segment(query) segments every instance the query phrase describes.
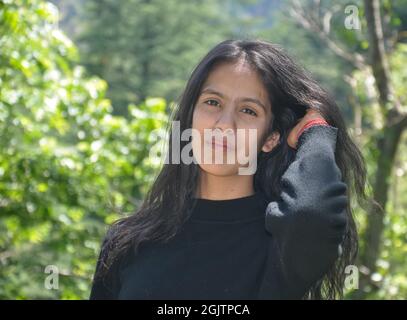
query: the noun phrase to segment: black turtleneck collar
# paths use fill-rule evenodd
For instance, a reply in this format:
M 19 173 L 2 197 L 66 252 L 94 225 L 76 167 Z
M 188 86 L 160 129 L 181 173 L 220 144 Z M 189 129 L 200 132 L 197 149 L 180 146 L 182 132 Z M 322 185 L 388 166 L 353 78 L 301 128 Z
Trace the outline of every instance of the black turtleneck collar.
M 243 222 L 261 218 L 265 216 L 265 210 L 267 206 L 267 202 L 262 193 L 256 192 L 255 194 L 248 196 L 233 199 L 221 200 L 214 200 L 199 198 L 192 198 L 196 205 L 191 214 L 191 220 L 196 221 L 228 222 Z

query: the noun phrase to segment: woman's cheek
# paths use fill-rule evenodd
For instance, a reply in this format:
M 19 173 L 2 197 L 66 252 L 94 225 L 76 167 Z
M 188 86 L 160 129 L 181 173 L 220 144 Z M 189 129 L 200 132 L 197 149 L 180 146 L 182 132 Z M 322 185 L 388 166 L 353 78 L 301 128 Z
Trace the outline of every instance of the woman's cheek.
M 261 132 L 260 134 L 258 128 L 251 128 L 246 130 L 244 140 L 239 140 L 239 150 L 237 150 L 238 156 L 237 154 L 238 157 L 240 152 L 242 158 L 243 156 L 245 160 L 245 162 L 249 162 L 257 161 L 257 157 L 260 149 L 261 147 Z
M 201 131 L 202 130 L 206 127 L 209 128 L 208 126 L 209 124 L 209 119 L 210 119 L 207 113 L 201 107 L 197 106 L 195 109 L 193 116 L 193 128 L 197 129 Z

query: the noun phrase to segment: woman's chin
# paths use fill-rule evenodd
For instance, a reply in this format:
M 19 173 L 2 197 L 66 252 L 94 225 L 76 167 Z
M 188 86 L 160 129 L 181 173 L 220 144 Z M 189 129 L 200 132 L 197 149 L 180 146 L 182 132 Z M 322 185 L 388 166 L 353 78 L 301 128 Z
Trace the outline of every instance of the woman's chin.
M 239 166 L 235 164 L 199 164 L 199 165 L 201 169 L 202 170 L 208 174 L 210 174 L 216 176 L 226 176 L 237 175 Z

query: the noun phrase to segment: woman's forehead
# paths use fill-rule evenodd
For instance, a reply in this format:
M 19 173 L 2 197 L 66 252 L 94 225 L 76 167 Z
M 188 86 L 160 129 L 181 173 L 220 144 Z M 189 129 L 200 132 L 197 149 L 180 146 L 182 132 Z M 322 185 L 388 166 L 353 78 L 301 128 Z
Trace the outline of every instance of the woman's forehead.
M 267 91 L 258 73 L 251 66 L 246 63 L 223 63 L 216 66 L 209 74 L 201 89 L 201 93 L 214 93 L 214 92 L 222 94 L 225 98 L 236 99 L 249 97 L 259 99 L 263 104 L 267 105 L 269 104 Z

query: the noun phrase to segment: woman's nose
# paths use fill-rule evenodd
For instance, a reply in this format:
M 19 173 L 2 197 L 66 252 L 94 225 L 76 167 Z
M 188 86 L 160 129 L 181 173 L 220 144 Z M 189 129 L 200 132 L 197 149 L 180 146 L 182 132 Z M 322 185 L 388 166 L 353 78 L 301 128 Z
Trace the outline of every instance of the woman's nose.
M 219 117 L 216 122 L 215 127 L 220 129 L 224 132 L 226 133 L 225 131 L 230 131 L 232 132 L 227 132 L 230 134 L 235 131 L 234 130 L 235 126 L 235 121 L 233 111 L 224 109 L 219 116 Z

